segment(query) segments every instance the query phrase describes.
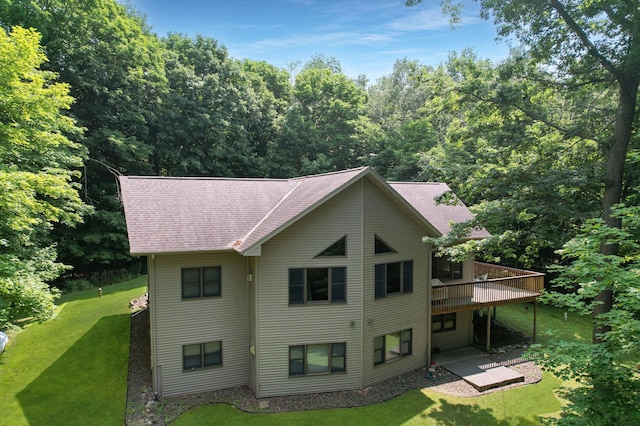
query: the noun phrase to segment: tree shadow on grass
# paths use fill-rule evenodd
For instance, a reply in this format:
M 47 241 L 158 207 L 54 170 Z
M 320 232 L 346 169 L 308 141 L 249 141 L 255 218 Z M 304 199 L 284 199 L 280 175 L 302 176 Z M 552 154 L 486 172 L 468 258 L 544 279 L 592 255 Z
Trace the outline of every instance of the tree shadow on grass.
M 502 413 L 496 413 L 493 409 L 487 408 L 482 408 L 476 405 L 458 404 L 453 404 L 442 398 L 440 398 L 440 409 L 421 415 L 436 421 L 438 425 L 451 426 L 471 425 L 496 426 L 511 426 L 515 425 L 522 426 L 530 426 L 539 424 L 530 420 L 520 417 L 515 418 L 511 417 L 504 419 Z
M 130 316 L 126 314 L 103 317 L 40 375 L 16 395 L 30 425 L 66 425 L 73 424 L 110 425 L 123 423 L 126 399 L 127 365 L 129 344 L 128 333 Z

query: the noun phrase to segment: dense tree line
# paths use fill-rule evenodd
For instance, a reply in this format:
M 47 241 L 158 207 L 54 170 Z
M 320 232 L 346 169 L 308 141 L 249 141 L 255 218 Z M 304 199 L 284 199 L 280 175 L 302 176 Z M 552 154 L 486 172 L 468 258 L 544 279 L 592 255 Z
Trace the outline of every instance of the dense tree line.
M 452 55 L 448 62 L 432 68 L 406 59 L 397 61 L 392 73 L 365 87 L 361 76 L 357 82 L 343 75 L 336 59 L 316 54 L 295 75 L 266 63 L 230 58 L 225 48 L 212 39 L 174 34 L 158 39 L 137 12 L 113 0 L 1 0 L 0 23 L 9 35 L 14 27 L 33 28 L 41 34 L 40 46 L 47 59 L 39 68 L 57 76 L 57 81 L 68 85 L 72 102 L 68 114 L 83 131 L 64 134 L 87 151 L 85 161 L 74 166 L 80 196 L 91 212 L 73 228 L 56 224 L 49 236 L 56 242 L 59 259 L 80 274 L 126 266 L 130 261 L 115 176 L 119 173 L 184 176 L 285 177 L 336 170 L 369 164 L 387 179 L 447 181 L 461 200 L 471 207 L 495 238 L 483 243 L 488 257 L 509 264 L 542 269 L 558 260 L 555 250 L 575 234 L 583 220 L 598 216 L 607 181 L 606 141 L 611 140 L 611 121 L 616 117 L 615 87 L 597 73 L 588 74 L 593 81 L 549 70 L 527 50 L 514 51 L 509 59 L 497 65 L 467 52 Z M 637 172 L 627 166 L 623 179 L 622 195 L 627 202 L 637 203 Z M 638 163 L 637 140 L 631 136 L 627 162 Z
M 629 371 L 610 369 L 620 387 L 607 386 L 594 370 L 604 365 L 595 358 L 616 362 L 638 348 L 624 338 L 638 327 L 638 304 L 625 304 L 638 288 L 628 284 L 638 269 L 637 222 L 640 177 L 637 100 L 640 77 L 640 20 L 636 2 L 547 0 L 524 2 L 481 1 L 482 13 L 495 19 L 500 36 L 513 36 L 523 44 L 501 63 L 491 63 L 468 51 L 452 54 L 447 62 L 429 67 L 408 59 L 397 60 L 392 73 L 367 86 L 366 75 L 353 80 L 343 74 L 338 60 L 318 54 L 301 67 L 293 63 L 288 71 L 263 62 L 233 59 L 215 39 L 170 34 L 162 39 L 152 33 L 138 12 L 114 0 L 0 0 L 0 328 L 26 317 L 44 319 L 52 313 L 55 293 L 48 284 L 72 267 L 77 275 L 131 266 L 116 175 L 288 177 L 370 165 L 388 180 L 445 181 L 458 197 L 443 197 L 442 202 L 465 202 L 494 237 L 483 241 L 459 243 L 467 228 L 477 223 L 463 224 L 450 235 L 435 241 L 453 256 L 474 249 L 486 260 L 542 270 L 556 264 L 565 288 L 582 288 L 579 299 L 562 302 L 577 309 L 593 310 L 596 320 L 594 341 L 611 343 L 611 351 L 581 348 L 584 360 L 582 373 L 602 396 L 638 391 L 622 378 Z M 443 2 L 455 22 L 460 10 L 450 2 Z M 630 324 L 627 335 L 620 336 L 620 317 Z M 584 246 L 603 257 L 587 257 Z

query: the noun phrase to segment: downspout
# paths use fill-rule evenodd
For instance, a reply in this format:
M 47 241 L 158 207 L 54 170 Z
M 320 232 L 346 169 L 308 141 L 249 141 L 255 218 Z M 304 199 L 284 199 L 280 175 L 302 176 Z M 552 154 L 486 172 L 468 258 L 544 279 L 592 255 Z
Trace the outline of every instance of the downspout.
M 150 259 L 151 264 L 150 273 L 148 280 L 149 309 L 150 319 L 151 351 L 151 362 L 153 379 L 152 384 L 154 394 L 157 399 L 162 398 L 161 373 L 161 366 L 157 366 L 156 341 L 157 334 L 156 329 L 156 316 L 155 312 L 156 302 L 156 287 L 155 283 L 156 275 L 156 269 L 155 254 L 151 254 Z
M 365 350 L 364 333 L 364 321 L 365 315 L 364 310 L 365 306 L 364 299 L 365 295 L 364 268 L 364 183 L 362 178 L 360 181 L 360 247 L 361 252 L 360 261 L 360 275 L 361 279 L 360 292 L 360 310 L 361 314 L 360 323 L 360 342 L 361 346 L 360 355 L 360 389 L 364 389 L 364 354 Z
M 254 279 L 253 286 L 254 308 L 254 312 L 253 312 L 255 320 L 253 324 L 254 330 L 255 360 L 254 358 L 255 372 L 255 385 L 256 389 L 255 392 L 257 397 L 261 397 L 261 385 L 260 362 L 259 337 L 260 331 L 259 312 L 260 308 L 259 289 L 257 288 L 259 284 L 259 261 L 257 256 L 253 256 L 253 265 Z
M 426 320 L 427 324 L 427 367 L 431 366 L 432 358 L 431 360 L 432 352 L 432 332 L 431 328 L 432 310 L 432 284 L 431 277 L 432 265 L 433 245 L 429 244 L 427 263 L 427 316 Z

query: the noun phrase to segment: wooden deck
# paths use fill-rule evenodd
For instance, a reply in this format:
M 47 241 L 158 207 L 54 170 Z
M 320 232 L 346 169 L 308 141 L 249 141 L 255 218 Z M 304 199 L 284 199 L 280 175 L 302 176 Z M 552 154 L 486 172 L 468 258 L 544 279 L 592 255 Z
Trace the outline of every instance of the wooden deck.
M 475 262 L 474 267 L 474 276 L 482 277 L 482 281 L 476 281 L 463 283 L 432 285 L 432 313 L 437 314 L 476 309 L 514 303 L 519 303 L 535 301 L 544 287 L 544 274 L 535 272 Z

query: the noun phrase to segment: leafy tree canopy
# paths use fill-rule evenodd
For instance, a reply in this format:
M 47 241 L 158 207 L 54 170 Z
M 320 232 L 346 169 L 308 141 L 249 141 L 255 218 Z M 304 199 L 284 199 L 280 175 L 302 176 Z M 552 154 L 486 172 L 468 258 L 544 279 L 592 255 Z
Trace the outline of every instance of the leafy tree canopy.
M 614 215 L 622 221 L 622 228 L 611 228 L 600 218 L 587 221 L 581 229 L 578 235 L 566 243 L 559 253 L 566 264 L 559 265 L 553 269 L 561 274 L 555 282 L 555 291 L 545 296 L 547 301 L 583 315 L 589 315 L 600 302 L 596 296 L 604 289 L 611 289 L 614 294 L 614 302 L 610 310 L 594 317 L 594 321 L 605 331 L 597 338 L 602 342 L 596 345 L 579 341 L 565 342 L 558 340 L 547 347 L 536 346 L 533 351 L 538 362 L 565 380 L 575 380 L 582 386 L 565 389 L 564 395 L 570 402 L 564 410 L 563 417 L 553 423 L 606 425 L 617 424 L 637 424 L 640 420 L 640 381 L 637 376 L 637 366 L 640 361 L 640 266 L 640 207 L 614 207 Z M 601 254 L 600 247 L 604 244 L 616 244 L 620 247 L 617 254 Z
M 15 27 L 8 33 L 0 27 L 0 329 L 27 317 L 42 320 L 49 318 L 53 312 L 56 293 L 49 290 L 46 282 L 57 277 L 66 267 L 56 261 L 55 246 L 49 243 L 49 234 L 54 224 L 61 223 L 72 226 L 80 222 L 86 209 L 79 198 L 77 185 L 73 179 L 79 175 L 72 171 L 82 166 L 85 152 L 80 145 L 71 141 L 67 136 L 82 133 L 73 120 L 59 111 L 69 109 L 72 102 L 67 84 L 55 82 L 56 74 L 39 68 L 46 59 L 39 44 L 40 36 L 35 30 Z

